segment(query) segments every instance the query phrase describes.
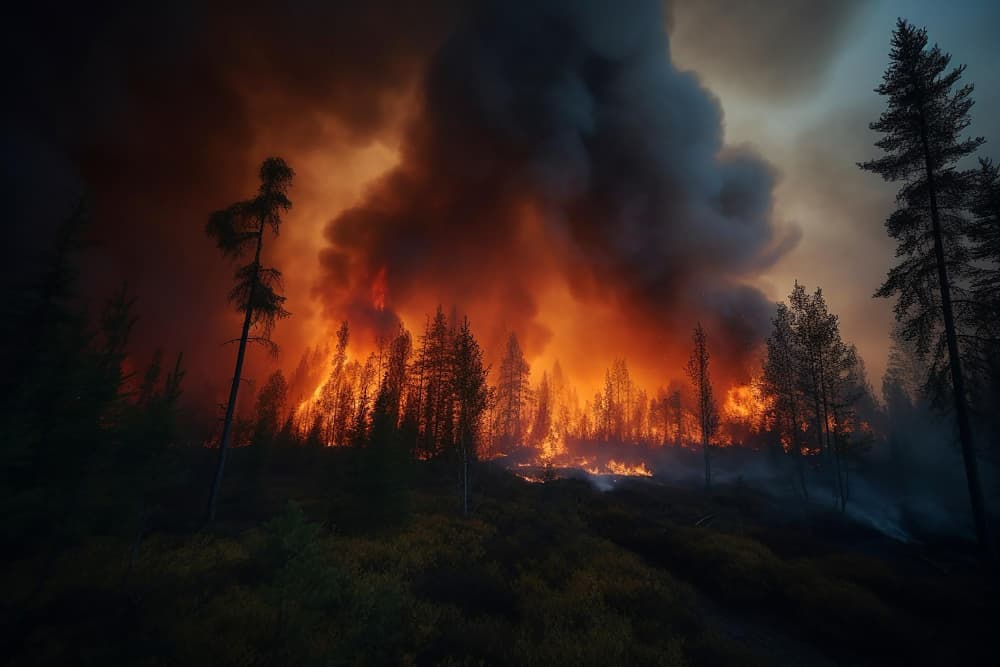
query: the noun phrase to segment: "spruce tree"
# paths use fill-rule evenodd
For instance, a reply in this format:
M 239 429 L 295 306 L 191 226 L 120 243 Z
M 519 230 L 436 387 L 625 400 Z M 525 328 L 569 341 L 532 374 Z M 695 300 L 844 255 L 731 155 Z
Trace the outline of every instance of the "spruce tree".
M 700 321 L 694 330 L 693 337 L 694 348 L 686 366 L 686 370 L 694 388 L 697 405 L 696 414 L 698 421 L 704 456 L 706 489 L 710 489 L 711 483 L 710 443 L 718 428 L 719 420 L 717 406 L 714 398 L 709 369 L 710 356 L 707 347 L 707 337 Z
M 497 390 L 501 422 L 500 431 L 505 447 L 518 447 L 523 445 L 522 413 L 530 390 L 529 384 L 530 368 L 515 334 L 511 332 L 500 364 Z
M 971 255 L 975 261 L 971 283 L 972 297 L 962 310 L 969 330 L 964 332 L 966 369 L 970 377 L 970 396 L 972 400 L 972 410 L 985 432 L 980 432 L 996 451 L 1000 451 L 1000 413 L 995 407 L 1000 404 L 1000 167 L 988 159 L 981 159 L 979 169 L 975 172 L 970 209 L 972 217 L 969 233 Z
M 796 341 L 792 312 L 786 304 L 779 303 L 772 321 L 773 327 L 772 332 L 766 342 L 766 355 L 763 366 L 763 384 L 765 393 L 773 399 L 773 410 L 778 433 L 784 435 L 790 453 L 794 460 L 803 496 L 808 499 L 808 489 L 806 483 L 801 448 L 801 423 L 804 411 L 802 394 L 797 383 L 796 352 L 794 348 Z
M 486 408 L 488 396 L 487 379 L 488 369 L 484 366 L 481 349 L 471 331 L 469 320 L 465 318 L 456 336 L 454 344 L 454 370 L 452 378 L 458 422 L 458 456 L 461 464 L 462 504 L 463 515 L 468 515 L 470 511 L 470 477 L 471 467 L 476 459 L 481 420 Z
M 876 297 L 897 297 L 895 316 L 903 324 L 902 335 L 914 341 L 924 355 L 939 341 L 937 359 L 947 358 L 947 373 L 965 466 L 977 538 L 983 548 L 988 546 L 986 515 L 978 471 L 952 295 L 958 281 L 967 271 L 967 254 L 961 241 L 966 225 L 963 215 L 968 198 L 969 175 L 958 168 L 958 161 L 976 151 L 984 139 L 963 136 L 970 123 L 973 85 L 958 86 L 965 66 L 949 69 L 950 57 L 936 45 L 928 47 L 927 33 L 900 18 L 893 34 L 889 66 L 876 92 L 887 98 L 887 108 L 869 128 L 883 134 L 875 145 L 885 153 L 881 157 L 858 165 L 863 169 L 879 174 L 886 180 L 903 184 L 897 195 L 897 208 L 886 221 L 887 233 L 898 242 L 896 254 L 902 259 L 876 293 Z
M 219 448 L 219 456 L 208 503 L 207 521 L 214 520 L 218 496 L 228 448 L 232 433 L 237 398 L 241 382 L 241 375 L 248 343 L 259 343 L 275 352 L 276 347 L 269 337 L 276 320 L 290 316 L 284 306 L 285 297 L 280 294 L 281 274 L 277 269 L 264 267 L 261 260 L 265 232 L 269 227 L 276 236 L 279 232 L 282 213 L 288 211 L 292 205 L 287 195 L 294 173 L 284 160 L 274 157 L 265 159 L 259 170 L 260 186 L 256 196 L 213 213 L 206 226 L 206 231 L 226 258 L 238 260 L 253 252 L 252 261 L 238 267 L 235 274 L 236 282 L 228 297 L 239 312 L 245 314 L 240 337 L 231 342 L 238 342 L 237 355 Z

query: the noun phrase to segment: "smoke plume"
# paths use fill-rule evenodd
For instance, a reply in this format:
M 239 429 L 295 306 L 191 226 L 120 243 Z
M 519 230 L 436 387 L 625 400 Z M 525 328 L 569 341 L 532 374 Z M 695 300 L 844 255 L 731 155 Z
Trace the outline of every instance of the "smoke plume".
M 696 78 L 672 65 L 661 2 L 641 0 L 614 9 L 608 3 L 563 1 L 470 3 L 441 0 L 407 9 L 385 2 L 347 4 L 301 1 L 279 6 L 171 2 L 153 12 L 116 2 L 79 10 L 36 3 L 6 23 L 4 44 L 15 67 L 11 87 L 19 92 L 4 110 L 5 184 L 18 224 L 4 253 L 4 269 L 28 273 L 47 242 L 45 230 L 72 208 L 77 195 L 90 194 L 97 247 L 89 254 L 86 292 L 96 302 L 126 279 L 138 297 L 137 357 L 148 356 L 156 345 L 187 353 L 191 392 L 206 380 L 208 393 L 224 385 L 232 360 L 216 344 L 232 337 L 239 320 L 224 301 L 232 273 L 202 234 L 208 213 L 253 193 L 255 168 L 268 154 L 284 156 L 298 173 L 291 195 L 295 205 L 279 238 L 267 247 L 268 262 L 284 270 L 292 317 L 275 332 L 290 368 L 303 347 L 327 336 L 340 320 L 349 318 L 361 342 L 402 318 L 413 329 L 439 304 L 468 314 L 490 353 L 513 330 L 534 360 L 558 359 L 580 380 L 599 376 L 615 355 L 624 355 L 645 382 L 679 375 L 693 323 L 700 318 L 708 328 L 719 373 L 745 365 L 766 326 L 769 303 L 749 282 L 793 245 L 797 235 L 779 228 L 770 214 L 776 172 L 750 148 L 723 146 L 720 105 Z
M 331 316 L 348 313 L 348 318 L 378 329 L 398 315 L 412 325 L 438 304 L 454 304 L 486 328 L 497 323 L 522 335 L 529 354 L 571 358 L 570 369 L 609 362 L 609 344 L 657 371 L 682 356 L 695 320 L 703 320 L 714 335 L 722 366 L 731 368 L 762 335 L 771 308 L 761 293 L 746 283 L 795 244 L 795 233 L 782 233 L 771 216 L 775 171 L 749 148 L 724 147 L 720 105 L 695 77 L 672 66 L 661 3 L 649 0 L 616 11 L 605 3 L 555 0 L 537 3 L 494 3 L 462 23 L 433 56 L 420 82 L 418 109 L 407 126 L 399 163 L 370 189 L 362 202 L 337 216 L 326 226 L 319 294 Z

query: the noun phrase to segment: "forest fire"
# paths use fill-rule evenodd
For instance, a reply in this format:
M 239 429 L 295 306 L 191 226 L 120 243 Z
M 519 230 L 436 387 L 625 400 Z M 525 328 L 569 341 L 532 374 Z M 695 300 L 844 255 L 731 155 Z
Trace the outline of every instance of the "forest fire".
M 930 3 L 774 0 L 765 3 L 683 0 L 490 0 L 111 3 L 15 3 L 5 23 L 4 187 L 5 314 L 0 322 L 0 547 L 4 664 L 313 665 L 678 665 L 995 664 L 1000 595 L 996 553 L 1000 516 L 1000 169 L 983 137 L 997 134 L 996 31 L 1000 2 Z M 940 23 L 942 39 L 961 38 L 960 66 L 918 26 L 899 18 L 886 51 L 875 47 L 903 11 Z
M 602 465 L 597 463 L 593 457 L 577 457 L 567 456 L 561 458 L 557 463 L 547 460 L 536 460 L 530 463 L 517 463 L 511 469 L 516 476 L 530 483 L 544 483 L 563 475 L 583 472 L 594 477 L 653 477 L 654 474 L 644 461 L 634 464 L 619 462 L 613 459 L 609 459 Z
M 652 466 L 639 452 L 667 447 L 700 449 L 701 437 L 688 383 L 668 376 L 650 387 L 641 386 L 624 358 L 613 360 L 599 383 L 580 383 L 558 360 L 545 368 L 543 359 L 531 366 L 516 334 L 510 333 L 499 358 L 488 359 L 479 347 L 468 321 L 447 315 L 439 308 L 416 337 L 401 324 L 391 338 L 379 337 L 370 348 L 355 344 L 347 322 L 338 329 L 334 350 L 318 355 L 311 350 L 304 356 L 293 379 L 292 396 L 299 395 L 290 417 L 298 436 L 325 446 L 346 446 L 366 437 L 386 410 L 412 455 L 423 460 L 452 452 L 463 428 L 460 423 L 464 408 L 457 350 L 462 339 L 474 348 L 471 374 L 482 378 L 482 397 L 478 405 L 479 417 L 467 435 L 476 442 L 476 456 L 539 469 L 555 467 L 581 470 L 593 475 L 653 476 Z M 715 448 L 736 444 L 731 433 L 761 429 L 769 403 L 756 382 L 728 386 L 719 414 L 720 430 L 710 438 Z M 383 270 L 374 284 L 379 285 L 386 275 Z M 373 297 L 385 294 L 373 287 Z
M 712 451 L 726 448 L 756 450 L 773 447 L 801 458 L 828 455 L 840 462 L 877 435 L 854 405 L 866 391 L 857 361 L 834 335 L 828 355 L 841 355 L 837 374 L 808 389 L 809 367 L 789 368 L 795 376 L 781 376 L 780 353 L 772 333 L 756 369 L 745 359 L 750 353 L 731 354 L 732 339 L 724 333 L 719 342 L 697 325 L 687 361 L 633 369 L 625 358 L 611 358 L 599 377 L 544 354 L 527 355 L 516 332 L 507 332 L 504 345 L 483 349 L 468 318 L 438 307 L 415 332 L 396 319 L 392 333 L 357 342 L 347 321 L 339 325 L 333 346 L 306 351 L 288 388 L 295 403 L 288 422 L 300 441 L 331 447 L 377 442 L 399 448 L 415 460 L 444 460 L 463 457 L 498 462 L 532 483 L 577 470 L 595 477 L 652 477 L 670 458 L 705 451 L 706 479 Z M 819 326 L 809 322 L 829 321 L 820 291 L 810 295 L 798 284 L 790 299 L 801 322 L 790 332 L 798 337 L 796 354 L 805 354 L 814 343 L 807 336 Z M 384 284 L 388 271 L 378 271 L 371 292 L 373 304 L 389 306 Z M 778 332 L 782 324 L 783 303 L 774 324 Z M 782 392 L 790 385 L 796 393 L 790 397 Z
M 640 476 L 645 477 L 651 477 L 653 474 L 643 462 L 636 465 L 630 465 L 612 460 L 610 460 L 607 465 L 609 472 L 616 475 Z
M 765 416 L 772 401 L 763 395 L 758 383 L 752 382 L 748 384 L 730 387 L 726 392 L 726 398 L 722 408 L 722 413 L 727 419 L 745 422 L 759 428 L 762 420 Z

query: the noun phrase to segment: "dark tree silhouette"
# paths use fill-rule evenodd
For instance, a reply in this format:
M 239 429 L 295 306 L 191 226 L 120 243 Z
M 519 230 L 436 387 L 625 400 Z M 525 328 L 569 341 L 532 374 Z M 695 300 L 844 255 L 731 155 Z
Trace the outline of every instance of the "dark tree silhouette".
M 852 379 L 863 374 L 856 351 L 842 340 L 839 329 L 839 317 L 829 312 L 821 288 L 810 294 L 797 281 L 789 298 L 792 318 L 792 351 L 798 387 L 807 402 L 812 404 L 818 448 L 825 453 L 829 467 L 834 497 L 838 499 L 841 511 L 847 507 L 847 481 L 843 458 L 846 451 L 845 426 L 852 420 L 854 404 L 858 399 Z
M 979 168 L 975 173 L 974 188 L 971 209 L 974 217 L 969 229 L 969 236 L 973 243 L 972 256 L 986 264 L 976 276 L 976 291 L 988 301 L 995 314 L 1000 305 L 1000 167 L 989 159 L 981 159 Z
M 227 450 L 231 437 L 237 399 L 247 344 L 252 342 L 262 344 L 274 352 L 276 347 L 269 337 L 276 320 L 290 316 L 284 306 L 285 297 L 280 294 L 281 274 L 277 269 L 262 267 L 261 258 L 265 231 L 269 227 L 277 236 L 281 223 L 281 214 L 288 211 L 292 205 L 287 194 L 295 172 L 280 158 L 266 158 L 259 169 L 260 186 L 257 195 L 251 199 L 239 202 L 212 214 L 206 226 L 206 231 L 226 258 L 237 260 L 252 252 L 254 259 L 238 268 L 235 275 L 236 283 L 229 295 L 229 300 L 245 315 L 240 337 L 229 342 L 238 342 L 237 357 L 220 442 L 218 460 L 207 507 L 207 521 L 214 521 Z
M 995 407 L 1000 404 L 1000 168 L 989 159 L 981 159 L 979 169 L 974 173 L 975 183 L 970 209 L 973 217 L 969 229 L 972 258 L 977 261 L 973 268 L 971 285 L 972 297 L 963 308 L 968 330 L 964 332 L 966 368 L 970 375 L 970 393 L 973 403 L 973 409 L 990 436 L 994 449 L 1000 452 L 1000 412 Z
M 347 348 L 350 338 L 350 329 L 347 321 L 343 321 L 337 330 L 336 337 L 337 341 L 332 361 L 329 375 L 320 390 L 320 395 L 316 405 L 319 411 L 318 417 L 322 426 L 322 435 L 324 443 L 328 445 L 337 445 L 344 444 L 343 439 L 347 423 L 347 416 L 343 398 L 344 390 L 350 388 L 346 381 L 345 367 L 347 363 Z
M 499 433 L 505 444 L 511 446 L 521 446 L 523 435 L 522 413 L 530 390 L 529 383 L 530 368 L 524 356 L 515 334 L 511 332 L 500 364 L 497 391 L 500 424 Z
M 678 388 L 672 391 L 668 398 L 674 437 L 673 442 L 674 447 L 681 447 L 683 428 L 683 412 L 681 390 Z
M 454 440 L 454 388 L 451 381 L 454 373 L 454 357 L 453 332 L 442 309 L 439 305 L 433 319 L 427 321 L 414 364 L 414 385 L 411 392 L 417 435 L 415 443 L 416 455 L 430 458 L 445 452 Z
M 39 258 L 42 269 L 36 280 L 16 290 L 6 304 L 5 316 L 0 319 L 0 335 L 6 344 L 0 347 L 0 360 L 3 371 L 0 375 L 0 400 L 15 413 L 23 411 L 16 403 L 41 375 L 40 371 L 56 358 L 60 343 L 85 344 L 84 340 L 65 335 L 68 330 L 77 331 L 84 329 L 84 315 L 76 305 L 79 274 L 78 263 L 79 253 L 89 245 L 86 238 L 90 222 L 89 206 L 82 198 L 68 216 L 59 222 L 51 249 L 45 256 Z
M 377 525 L 392 524 L 402 520 L 407 515 L 412 447 L 416 435 L 403 433 L 401 428 L 412 346 L 411 334 L 400 324 L 395 335 L 387 342 L 380 342 L 379 369 L 367 438 L 363 441 L 360 433 L 355 433 L 355 441 L 360 447 L 356 450 L 361 467 L 356 479 L 350 480 L 348 487 L 357 490 L 363 499 L 363 514 Z
M 453 385 L 458 418 L 458 454 L 461 462 L 462 500 L 463 515 L 468 515 L 470 511 L 470 468 L 475 460 L 482 416 L 486 408 L 488 395 L 487 382 L 488 369 L 484 366 L 481 349 L 472 332 L 467 317 L 463 322 L 455 340 Z
M 549 380 L 547 372 L 543 371 L 539 386 L 534 392 L 535 405 L 530 434 L 530 442 L 533 447 L 540 447 L 548 438 L 552 430 L 553 420 L 553 392 Z
M 949 69 L 950 55 L 942 52 L 937 45 L 928 48 L 927 32 L 899 19 L 893 34 L 889 66 L 876 92 L 887 98 L 887 108 L 869 128 L 884 135 L 874 144 L 885 152 L 882 157 L 858 165 L 863 169 L 881 175 L 885 180 L 904 183 L 897 195 L 898 208 L 886 221 L 887 232 L 898 242 L 897 255 L 904 259 L 891 270 L 876 297 L 897 297 L 895 315 L 903 325 L 903 335 L 916 341 L 921 352 L 926 354 L 942 326 L 953 401 L 977 536 L 982 548 L 989 545 L 986 516 L 975 451 L 952 295 L 954 283 L 964 272 L 966 256 L 960 238 L 965 224 L 962 213 L 967 201 L 969 176 L 956 167 L 958 160 L 973 153 L 983 142 L 983 138 L 962 138 L 969 125 L 973 86 L 968 83 L 956 89 L 965 66 Z
M 707 347 L 707 337 L 699 321 L 693 333 L 694 348 L 686 366 L 686 371 L 694 387 L 697 404 L 697 415 L 704 456 L 706 490 L 711 487 L 710 441 L 717 431 L 719 421 L 717 408 L 713 393 L 709 369 L 710 356 Z
M 143 377 L 133 403 L 123 401 L 121 417 L 117 421 L 117 427 L 110 437 L 115 446 L 111 459 L 114 463 L 116 478 L 114 483 L 116 503 L 128 516 L 132 536 L 126 573 L 126 580 L 131 576 L 144 535 L 153 526 L 158 510 L 157 500 L 178 476 L 179 470 L 169 451 L 177 436 L 182 381 L 185 374 L 182 354 L 178 354 L 172 368 L 164 376 L 162 364 L 162 350 L 157 349 Z
M 390 343 L 387 356 L 374 405 L 371 432 L 372 442 L 382 442 L 394 437 L 399 426 L 407 379 L 408 364 L 412 351 L 412 339 L 410 334 L 401 324 L 397 333 Z
M 288 386 L 281 369 L 273 372 L 267 379 L 258 394 L 255 404 L 253 442 L 254 446 L 268 445 L 273 441 L 280 427 L 288 395 Z
M 765 393 L 772 397 L 777 431 L 787 440 L 787 445 L 794 460 L 803 496 L 808 499 L 808 489 L 806 483 L 801 448 L 801 430 L 800 426 L 803 414 L 802 397 L 797 381 L 794 321 L 790 310 L 786 304 L 779 303 L 772 322 L 773 330 L 766 343 L 767 349 L 763 367 L 763 385 Z

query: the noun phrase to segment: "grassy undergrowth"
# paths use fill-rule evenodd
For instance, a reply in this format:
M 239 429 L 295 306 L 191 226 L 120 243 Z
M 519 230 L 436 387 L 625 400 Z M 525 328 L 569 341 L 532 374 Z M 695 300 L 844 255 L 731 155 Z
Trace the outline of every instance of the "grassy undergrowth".
M 24 553 L 4 566 L 4 652 L 16 664 L 254 665 L 427 664 L 660 664 L 664 665 L 771 664 L 766 652 L 727 637 L 716 615 L 703 611 L 709 599 L 735 620 L 768 625 L 838 660 L 879 664 L 970 660 L 981 648 L 974 635 L 996 611 L 991 578 L 979 573 L 944 576 L 899 573 L 894 563 L 817 544 L 806 549 L 810 557 L 784 556 L 753 534 L 760 522 L 758 501 L 735 502 L 723 492 L 712 498 L 696 490 L 623 482 L 619 490 L 601 493 L 579 479 L 531 485 L 501 470 L 484 467 L 478 474 L 473 516 L 459 517 L 453 477 L 448 466 L 418 465 L 384 483 L 356 483 L 358 467 L 366 464 L 353 452 L 325 452 L 262 476 L 241 465 L 237 451 L 222 521 L 206 531 L 165 519 L 139 542 L 118 535 L 93 535 L 48 553 Z M 162 513 L 172 518 L 197 505 L 184 488 Z M 691 518 L 713 510 L 741 518 L 697 528 Z M 795 539 L 796 528 L 767 526 L 777 545 Z

